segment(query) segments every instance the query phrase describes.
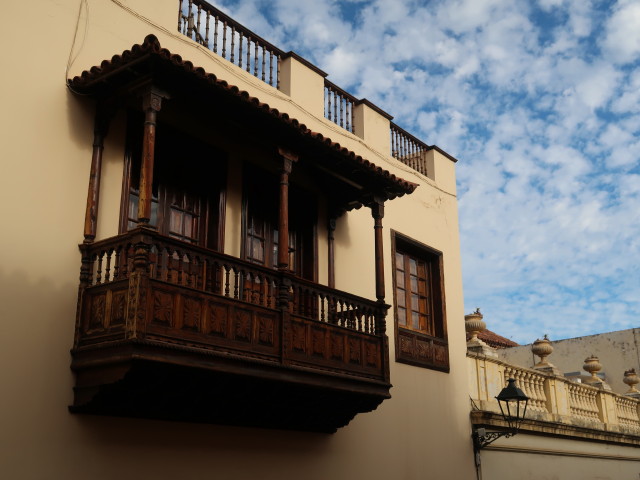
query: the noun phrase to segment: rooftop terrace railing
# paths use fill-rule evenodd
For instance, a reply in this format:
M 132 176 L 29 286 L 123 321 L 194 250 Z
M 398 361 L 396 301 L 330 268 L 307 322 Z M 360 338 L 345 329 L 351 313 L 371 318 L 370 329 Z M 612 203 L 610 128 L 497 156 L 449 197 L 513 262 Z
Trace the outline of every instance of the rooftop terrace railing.
M 324 116 L 328 119 L 350 132 L 354 133 L 354 108 L 358 100 L 347 92 L 325 78 L 324 85 Z
M 276 88 L 280 87 L 280 62 L 284 52 L 237 22 L 227 15 L 203 0 L 179 0 L 178 31 L 217 54 L 268 84 Z
M 288 54 L 259 36 L 204 0 L 179 0 L 178 31 L 273 87 L 280 89 L 280 63 Z M 390 154 L 398 160 L 424 175 L 428 174 L 426 157 L 425 153 L 430 147 L 391 121 L 390 128 Z M 360 100 L 325 78 L 324 83 L 324 117 L 349 132 L 354 133 L 354 107 L 365 100 Z
M 391 155 L 403 163 L 426 176 L 428 174 L 427 163 L 425 152 L 429 150 L 429 146 L 407 132 L 391 121 L 390 131 L 391 137 Z

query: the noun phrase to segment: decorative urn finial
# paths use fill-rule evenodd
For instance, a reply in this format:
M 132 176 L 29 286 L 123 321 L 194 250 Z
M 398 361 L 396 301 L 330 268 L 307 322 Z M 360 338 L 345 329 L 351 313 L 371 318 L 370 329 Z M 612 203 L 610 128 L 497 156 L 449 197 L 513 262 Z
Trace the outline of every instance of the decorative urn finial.
M 591 374 L 590 378 L 586 380 L 586 383 L 601 383 L 601 380 L 597 376 L 597 372 L 602 371 L 602 366 L 599 361 L 599 358 L 593 355 L 585 359 L 583 367 L 584 370 Z
M 636 373 L 635 368 L 632 368 L 624 372 L 624 377 L 623 382 L 631 388 L 624 395 L 633 394 L 635 395 L 640 394 L 640 391 L 634 386 L 640 383 L 640 379 Z
M 480 332 L 486 330 L 486 324 L 483 320 L 483 316 L 478 307 L 474 312 L 465 316 L 465 331 L 471 335 L 471 337 L 469 341 L 474 343 L 480 341 L 477 337 Z
M 540 362 L 533 367 L 547 367 L 551 365 L 546 359 L 552 353 L 554 349 L 549 339 L 547 334 L 545 334 L 543 339 L 538 339 L 532 344 L 531 349 L 534 355 L 540 357 Z

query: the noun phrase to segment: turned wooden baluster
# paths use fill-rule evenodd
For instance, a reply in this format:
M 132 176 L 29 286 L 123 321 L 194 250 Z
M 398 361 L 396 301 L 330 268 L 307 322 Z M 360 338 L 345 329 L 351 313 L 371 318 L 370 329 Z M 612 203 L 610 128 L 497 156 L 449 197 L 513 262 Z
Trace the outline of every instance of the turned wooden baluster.
M 250 73 L 250 69 L 251 51 L 251 40 L 250 36 L 247 36 L 247 44 L 246 63 L 246 71 Z
M 211 16 L 208 10 L 206 13 L 205 36 L 205 45 L 208 49 L 209 47 L 209 38 L 210 22 Z
M 195 39 L 197 43 L 202 44 L 202 37 L 200 33 L 201 21 L 201 13 L 202 9 L 201 5 L 198 5 L 197 12 L 197 18 L 195 35 Z
M 217 14 L 215 14 L 214 17 L 214 38 L 213 49 L 214 53 L 218 53 L 218 30 L 219 18 Z
M 227 29 L 228 25 L 226 20 L 223 20 L 222 25 L 223 30 L 222 47 L 222 57 L 226 59 L 226 47 Z
M 273 86 L 273 68 L 274 56 L 272 51 L 269 51 L 269 85 Z
M 231 49 L 230 62 L 234 64 L 235 56 L 235 27 L 233 24 L 231 27 Z
M 237 267 L 233 267 L 234 275 L 234 294 L 233 298 L 235 299 L 239 299 L 239 289 L 240 277 L 240 273 Z
M 193 0 L 189 0 L 188 5 L 187 26 L 187 36 L 192 37 L 193 31 L 193 15 L 192 11 L 193 5 Z

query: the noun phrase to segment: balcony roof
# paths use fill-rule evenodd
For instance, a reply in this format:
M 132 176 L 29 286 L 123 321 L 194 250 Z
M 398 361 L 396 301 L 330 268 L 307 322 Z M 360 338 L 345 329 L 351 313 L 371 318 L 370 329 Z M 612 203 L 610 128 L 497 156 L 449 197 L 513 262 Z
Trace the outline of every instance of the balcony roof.
M 261 123 L 278 132 L 282 139 L 312 158 L 318 169 L 325 171 L 330 170 L 336 178 L 348 179 L 347 183 L 361 185 L 360 189 L 354 189 L 340 198 L 338 207 L 343 210 L 358 208 L 367 202 L 371 195 L 378 195 L 388 200 L 412 193 L 418 185 L 396 176 L 322 134 L 311 130 L 297 120 L 265 103 L 199 67 L 162 47 L 157 37 L 149 34 L 141 44 L 134 45 L 128 50 L 84 71 L 81 75 L 68 80 L 68 86 L 73 92 L 106 99 L 131 93 L 135 86 L 140 87 L 142 81 L 147 79 L 185 95 L 187 85 L 210 97 L 222 97 L 243 106 L 241 114 L 258 116 Z

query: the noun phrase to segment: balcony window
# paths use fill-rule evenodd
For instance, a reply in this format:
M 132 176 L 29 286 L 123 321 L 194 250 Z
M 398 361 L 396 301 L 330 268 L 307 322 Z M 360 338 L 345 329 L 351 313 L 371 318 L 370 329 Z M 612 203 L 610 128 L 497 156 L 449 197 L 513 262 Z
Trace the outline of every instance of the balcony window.
M 224 207 L 224 186 L 226 179 L 226 170 L 223 155 L 204 143 L 165 124 L 159 124 L 156 141 L 154 174 L 153 179 L 150 226 L 156 228 L 159 233 L 178 240 L 220 251 L 222 246 L 223 228 L 221 211 Z M 135 128 L 130 128 L 127 144 L 123 198 L 123 204 L 121 212 L 121 234 L 137 227 L 141 153 L 141 136 Z M 139 126 L 141 120 L 128 122 Z
M 278 189 L 279 181 L 276 176 L 256 167 L 247 167 L 244 188 L 245 196 L 244 205 L 244 258 L 249 262 L 277 269 L 278 247 L 278 226 L 279 204 Z M 289 271 L 299 277 L 312 281 L 316 281 L 316 235 L 317 203 L 311 195 L 291 185 L 289 191 L 289 239 L 288 243 L 289 255 Z
M 394 258 L 394 287 L 396 338 L 396 361 L 440 370 L 448 371 L 449 367 L 447 335 L 443 295 L 442 254 L 401 234 L 394 232 L 392 239 Z

